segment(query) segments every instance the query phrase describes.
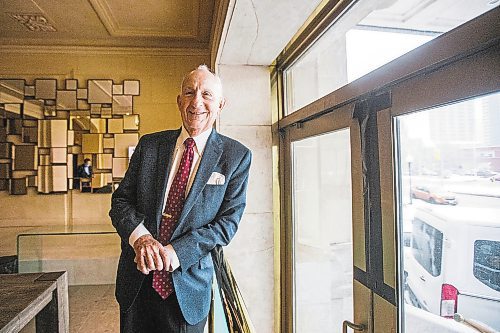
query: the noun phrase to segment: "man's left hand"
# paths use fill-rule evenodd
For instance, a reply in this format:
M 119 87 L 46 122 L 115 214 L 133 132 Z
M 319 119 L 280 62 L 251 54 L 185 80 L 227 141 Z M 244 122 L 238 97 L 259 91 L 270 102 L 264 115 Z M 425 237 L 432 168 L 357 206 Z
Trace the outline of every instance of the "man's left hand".
M 164 268 L 168 269 L 171 265 L 169 256 L 166 251 L 162 244 L 155 239 L 149 234 L 140 237 L 134 242 L 134 246 L 135 256 L 134 261 L 137 265 L 137 269 L 146 275 L 151 271 L 156 270 L 163 270 Z

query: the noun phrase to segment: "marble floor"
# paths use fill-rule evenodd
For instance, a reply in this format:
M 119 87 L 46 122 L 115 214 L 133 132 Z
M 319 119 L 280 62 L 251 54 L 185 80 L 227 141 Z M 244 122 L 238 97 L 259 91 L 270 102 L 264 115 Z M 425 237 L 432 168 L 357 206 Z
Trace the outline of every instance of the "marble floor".
M 119 332 L 119 308 L 114 295 L 115 285 L 81 285 L 79 286 L 69 286 L 69 293 L 70 330 L 70 333 L 86 333 L 91 332 L 95 333 L 112 332 Z

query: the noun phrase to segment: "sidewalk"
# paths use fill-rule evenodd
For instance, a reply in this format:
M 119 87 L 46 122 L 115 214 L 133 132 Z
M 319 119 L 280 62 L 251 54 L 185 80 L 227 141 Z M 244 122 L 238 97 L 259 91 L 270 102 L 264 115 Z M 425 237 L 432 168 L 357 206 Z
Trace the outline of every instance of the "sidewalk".
M 457 184 L 449 186 L 449 191 L 458 194 L 464 194 L 469 195 L 480 196 L 500 198 L 500 186 L 493 186 L 493 183 L 489 184 L 468 184 Z

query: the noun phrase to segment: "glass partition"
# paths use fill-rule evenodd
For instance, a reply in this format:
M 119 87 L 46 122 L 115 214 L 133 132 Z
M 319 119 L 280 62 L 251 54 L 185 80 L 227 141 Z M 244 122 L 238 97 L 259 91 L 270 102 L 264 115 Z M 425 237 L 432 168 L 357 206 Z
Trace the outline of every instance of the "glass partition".
M 68 271 L 68 285 L 85 285 L 114 284 L 120 251 L 120 240 L 115 230 L 111 225 L 86 225 L 66 227 L 39 228 L 19 234 L 17 242 L 17 250 L 20 273 L 37 272 Z

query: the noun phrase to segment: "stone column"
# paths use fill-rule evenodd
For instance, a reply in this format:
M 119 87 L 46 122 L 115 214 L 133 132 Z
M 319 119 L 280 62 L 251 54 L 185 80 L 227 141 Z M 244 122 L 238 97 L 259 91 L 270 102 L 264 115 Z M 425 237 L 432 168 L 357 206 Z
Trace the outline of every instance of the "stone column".
M 272 186 L 272 157 L 271 148 L 272 144 L 271 125 L 271 98 L 270 75 L 268 66 L 225 65 L 218 65 L 218 73 L 222 80 L 227 101 L 226 106 L 221 115 L 219 125 L 219 132 L 235 139 L 246 145 L 252 152 L 253 157 L 250 173 L 247 197 L 247 206 L 238 232 L 232 242 L 225 250 L 226 257 L 232 268 L 243 296 L 256 331 L 260 333 L 273 333 L 274 319 L 274 269 L 273 262 L 274 242 Z

